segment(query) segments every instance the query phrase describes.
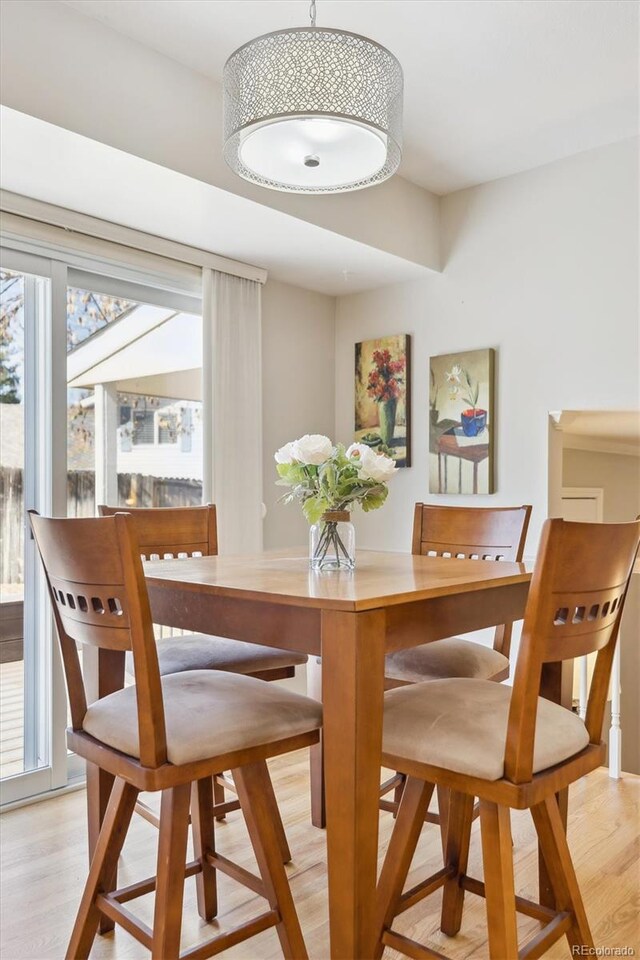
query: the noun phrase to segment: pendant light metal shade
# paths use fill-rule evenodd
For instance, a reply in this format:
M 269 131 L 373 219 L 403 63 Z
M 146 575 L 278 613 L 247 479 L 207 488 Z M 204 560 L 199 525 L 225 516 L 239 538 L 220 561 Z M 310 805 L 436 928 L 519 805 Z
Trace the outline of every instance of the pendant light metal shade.
M 401 160 L 403 75 L 399 62 L 386 48 L 358 34 L 313 26 L 277 31 L 257 38 L 239 48 L 229 58 L 224 69 L 224 157 L 229 166 L 242 178 L 269 188 L 296 193 L 332 193 L 360 189 L 384 181 L 396 171 Z

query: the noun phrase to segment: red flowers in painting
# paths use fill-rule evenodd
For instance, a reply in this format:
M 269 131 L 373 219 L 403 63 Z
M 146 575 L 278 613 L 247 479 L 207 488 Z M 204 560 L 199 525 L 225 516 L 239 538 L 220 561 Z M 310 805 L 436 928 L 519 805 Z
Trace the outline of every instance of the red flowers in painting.
M 367 393 L 377 402 L 385 402 L 389 400 L 396 399 L 401 396 L 401 385 L 404 379 L 401 375 L 405 369 L 406 362 L 404 356 L 394 361 L 389 350 L 374 350 L 373 357 L 374 369 L 369 373 L 367 389 Z

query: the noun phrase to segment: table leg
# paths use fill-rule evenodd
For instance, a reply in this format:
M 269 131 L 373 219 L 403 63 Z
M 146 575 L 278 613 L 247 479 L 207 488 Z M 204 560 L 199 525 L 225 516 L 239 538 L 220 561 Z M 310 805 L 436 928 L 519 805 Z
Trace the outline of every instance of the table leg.
M 442 483 L 442 455 L 438 452 L 438 492 L 443 494 Z
M 366 960 L 373 957 L 374 916 L 378 845 L 378 793 L 380 777 L 384 667 L 385 614 L 383 610 L 358 613 L 322 611 L 322 634 L 325 776 L 331 960 Z
M 85 678 L 85 685 L 89 702 L 101 698 L 122 688 L 124 684 L 125 655 L 123 651 L 93 648 L 86 648 L 83 652 L 83 671 Z M 89 862 L 92 860 L 114 780 L 113 776 L 95 765 L 87 762 L 87 801 Z M 103 934 L 114 929 L 114 922 L 101 914 L 99 931 Z M 115 889 L 118 880 L 115 873 L 105 890 Z
M 573 685 L 573 660 L 567 660 L 560 662 L 547 663 L 543 665 L 540 691 L 540 695 L 569 709 L 572 709 Z M 539 884 L 539 898 L 542 905 L 555 910 L 555 898 L 542 852 L 539 847 L 538 856 Z M 562 820 L 566 832 L 568 812 L 568 787 L 556 794 Z
M 313 825 L 321 829 L 326 826 L 326 819 L 324 785 L 324 751 L 321 731 L 319 743 L 310 748 L 310 780 L 311 802 L 311 821 Z M 321 659 L 312 655 L 307 662 L 307 696 L 322 702 L 322 666 Z
M 473 467 L 473 493 L 476 494 L 478 493 L 478 463 L 474 460 Z

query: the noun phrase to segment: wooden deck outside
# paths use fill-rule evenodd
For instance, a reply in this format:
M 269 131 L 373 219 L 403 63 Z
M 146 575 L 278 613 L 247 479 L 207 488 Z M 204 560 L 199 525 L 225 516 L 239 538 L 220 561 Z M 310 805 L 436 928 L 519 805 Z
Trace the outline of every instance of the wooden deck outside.
M 22 772 L 24 751 L 23 733 L 24 697 L 24 664 L 21 659 L 0 664 L 0 777 L 6 777 Z

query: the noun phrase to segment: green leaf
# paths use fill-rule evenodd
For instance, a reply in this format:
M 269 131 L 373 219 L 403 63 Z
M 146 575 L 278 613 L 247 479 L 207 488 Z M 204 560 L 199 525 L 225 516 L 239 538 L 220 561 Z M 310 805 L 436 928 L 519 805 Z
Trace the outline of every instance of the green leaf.
M 309 524 L 313 524 L 319 521 L 323 513 L 331 508 L 329 502 L 324 498 L 320 496 L 315 496 L 306 500 L 303 505 L 303 512 Z
M 366 512 L 380 508 L 384 503 L 388 494 L 388 490 L 386 486 L 380 484 L 370 490 L 361 500 L 362 509 Z

